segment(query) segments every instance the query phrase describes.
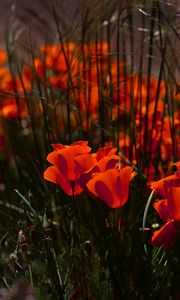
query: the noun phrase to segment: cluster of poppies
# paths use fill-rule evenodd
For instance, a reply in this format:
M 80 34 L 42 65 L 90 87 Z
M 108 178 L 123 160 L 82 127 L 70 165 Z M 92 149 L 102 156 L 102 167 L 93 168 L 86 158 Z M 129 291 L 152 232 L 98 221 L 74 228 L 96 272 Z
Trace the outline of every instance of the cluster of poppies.
M 178 142 L 180 121 L 178 107 L 178 97 L 171 86 L 172 93 L 168 95 L 168 101 L 164 101 L 167 97 L 167 83 L 163 80 L 159 80 L 154 76 L 147 77 L 143 74 L 131 74 L 127 65 L 121 60 L 117 63 L 116 57 L 109 54 L 111 46 L 105 42 L 93 44 L 93 43 L 79 45 L 72 42 L 69 43 L 40 46 L 40 55 L 34 62 L 36 73 L 40 80 L 47 85 L 61 91 L 68 92 L 68 100 L 71 103 L 69 113 L 69 118 L 72 128 L 76 130 L 83 129 L 86 133 L 89 129 L 96 133 L 96 125 L 103 128 L 108 140 L 111 135 L 108 131 L 110 127 L 109 124 L 119 128 L 119 147 L 126 158 L 135 164 L 141 159 L 143 153 L 147 153 L 148 158 L 147 169 L 144 170 L 149 179 L 154 179 L 155 174 L 158 176 L 164 176 L 164 166 L 168 166 L 180 152 L 180 146 Z M 61 100 L 61 108 L 58 112 L 58 104 L 56 111 L 58 118 L 57 124 L 59 132 L 62 132 L 63 125 L 61 121 L 63 102 Z M 135 148 L 132 147 L 132 126 L 134 129 Z M 170 103 L 173 101 L 173 111 Z M 158 159 L 159 163 L 155 163 Z
M 74 197 L 79 195 L 84 192 L 88 193 L 92 196 L 106 203 L 108 206 L 116 209 L 124 206 L 128 200 L 129 192 L 129 187 L 131 180 L 134 175 L 133 169 L 131 166 L 127 166 L 121 169 L 119 157 L 116 154 L 117 149 L 113 147 L 107 146 L 99 148 L 96 153 L 90 153 L 91 149 L 86 141 L 77 141 L 69 146 L 60 144 L 53 144 L 54 151 L 51 152 L 47 157 L 48 162 L 50 162 L 53 166 L 48 167 L 44 173 L 44 178 L 47 180 L 56 184 L 63 189 L 66 194 Z M 154 246 L 160 246 L 169 249 L 174 243 L 179 232 L 180 212 L 180 161 L 175 163 L 176 171 L 175 173 L 158 181 L 154 181 L 151 183 L 151 187 L 157 194 L 157 198 L 161 197 L 161 200 L 157 199 L 154 206 L 160 217 L 165 223 L 162 227 L 154 232 L 151 238 L 150 243 Z
M 47 156 L 47 160 L 53 165 L 48 167 L 44 173 L 44 178 L 56 184 L 63 189 L 65 193 L 71 196 L 78 196 L 83 192 L 87 192 L 106 203 L 109 207 L 116 208 L 124 206 L 128 199 L 130 182 L 133 175 L 133 169 L 131 166 L 127 166 L 120 170 L 119 157 L 115 154 L 118 149 L 108 146 L 100 148 L 96 153 L 90 153 L 91 149 L 86 141 L 79 141 L 67 146 L 60 144 L 53 144 L 54 151 Z
M 180 150 L 179 137 L 180 117 L 178 107 L 179 96 L 173 86 L 168 86 L 167 82 L 158 79 L 154 76 L 146 76 L 142 74 L 131 74 L 127 65 L 123 61 L 119 60 L 109 52 L 112 47 L 105 42 L 93 44 L 93 43 L 79 45 L 72 42 L 42 45 L 39 49 L 39 55 L 34 56 L 32 65 L 24 65 L 13 74 L 4 66 L 7 61 L 7 53 L 0 49 L 0 89 L 3 93 L 0 105 L 0 117 L 8 119 L 23 119 L 28 129 L 26 132 L 31 133 L 30 119 L 36 120 L 48 113 L 48 125 L 52 132 L 58 139 L 67 135 L 69 127 L 74 134 L 72 141 L 80 137 L 79 132 L 84 133 L 88 132 L 88 136 L 93 135 L 96 144 L 100 142 L 100 131 L 103 130 L 105 142 L 118 145 L 125 158 L 141 168 L 142 155 L 146 155 L 146 166 L 142 166 L 143 170 L 150 180 L 166 174 L 169 166 L 175 158 L 179 157 Z M 2 121 L 0 127 L 0 149 L 5 147 L 5 135 Z M 37 85 L 39 90 L 48 88 L 46 92 L 48 106 L 44 105 L 41 91 L 38 97 L 36 91 Z
M 5 50 L 0 49 L 0 91 L 2 92 L 1 96 L 0 109 L 0 116 L 3 116 L 7 119 L 17 119 L 20 115 L 22 118 L 26 118 L 28 113 L 25 98 L 25 93 L 31 92 L 33 79 L 32 72 L 31 68 L 27 66 L 23 66 L 20 71 L 20 74 L 12 74 L 6 66 L 8 58 L 8 56 Z
M 111 46 L 107 42 L 93 44 L 93 43 L 78 45 L 72 42 L 62 44 L 58 43 L 53 45 L 45 45 L 40 48 L 40 55 L 34 62 L 36 73 L 40 80 L 47 85 L 61 91 L 68 92 L 68 100 L 71 104 L 69 114 L 71 125 L 74 129 L 82 128 L 85 132 L 97 125 L 104 126 L 104 130 L 108 131 L 109 126 L 107 120 L 119 128 L 119 147 L 128 159 L 137 164 L 137 156 L 141 157 L 144 152 L 149 154 L 148 174 L 149 178 L 153 179 L 155 173 L 164 176 L 163 165 L 173 161 L 174 152 L 177 158 L 180 151 L 180 146 L 178 142 L 180 121 L 178 107 L 178 103 L 179 97 L 171 85 L 172 93 L 167 95 L 167 83 L 163 80 L 159 80 L 154 76 L 147 77 L 143 74 L 131 74 L 127 65 L 121 60 L 117 64 L 117 59 L 109 53 Z M 131 128 L 135 126 L 135 135 L 136 151 L 132 151 Z M 60 114 L 57 109 L 58 120 L 57 124 L 60 131 L 62 127 Z M 157 159 L 157 155 L 161 157 L 163 163 L 153 164 Z M 63 106 L 63 102 L 61 100 L 61 110 Z M 168 101 L 164 101 L 168 97 Z

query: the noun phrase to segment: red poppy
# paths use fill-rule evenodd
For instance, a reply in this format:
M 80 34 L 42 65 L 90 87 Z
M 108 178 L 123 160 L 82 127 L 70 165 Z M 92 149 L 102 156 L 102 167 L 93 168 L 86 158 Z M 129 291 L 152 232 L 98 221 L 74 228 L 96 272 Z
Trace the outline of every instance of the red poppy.
M 166 222 L 160 229 L 154 232 L 152 237 L 151 238 L 150 243 L 155 246 L 160 246 L 168 249 L 169 248 L 173 245 L 176 239 L 178 232 L 178 224 L 180 221 L 180 200 L 179 202 L 180 194 L 180 185 L 176 186 L 169 185 L 171 181 L 164 181 L 162 186 L 162 181 L 161 184 L 160 189 L 157 189 L 158 193 L 164 197 L 165 199 L 161 200 L 157 200 L 154 205 L 154 207 L 163 221 Z
M 167 249 L 170 249 L 173 245 L 177 237 L 178 232 L 178 228 L 177 224 L 174 220 L 170 220 L 163 226 L 158 230 L 154 232 L 153 237 L 152 235 L 151 241 L 150 241 L 153 246 L 158 246 L 163 247 Z
M 89 158 L 84 156 L 85 163 L 83 163 L 83 161 L 80 157 L 76 157 L 75 160 L 77 167 L 81 169 L 81 175 L 78 182 L 79 182 L 80 186 L 85 190 L 87 190 L 87 186 L 86 185 L 89 180 L 92 179 L 94 173 L 97 173 L 104 172 L 109 169 L 111 169 L 115 167 L 117 163 L 119 158 L 118 156 L 114 154 L 117 150 L 116 148 L 108 146 L 104 146 L 106 147 L 99 148 L 97 152 L 98 153 L 89 154 Z M 89 164 L 89 168 L 84 169 L 86 165 Z
M 49 45 L 42 46 L 40 49 L 44 56 L 42 60 L 38 58 L 34 60 L 34 64 L 38 75 L 42 79 L 47 79 L 47 81 L 51 86 L 62 89 L 66 89 L 68 80 L 69 82 L 69 77 L 74 78 L 77 74 L 79 62 L 78 53 L 78 47 L 73 43 L 68 44 L 64 43 L 63 48 L 61 44 Z M 46 76 L 43 75 L 46 70 Z
M 103 147 L 100 147 L 97 152 L 96 156 L 96 160 L 98 161 L 104 157 L 104 156 L 108 156 L 113 155 L 117 152 L 117 148 L 115 148 L 112 146 L 107 146 Z
M 7 54 L 5 50 L 1 49 L 0 50 L 0 64 L 4 64 L 6 62 L 7 58 Z
M 96 64 L 97 60 L 99 62 L 102 62 L 107 61 L 108 57 L 108 44 L 105 42 L 101 43 L 95 44 L 92 43 L 84 46 L 85 54 L 86 56 L 90 57 L 92 65 L 94 63 Z
M 125 205 L 128 199 L 129 193 L 129 186 L 132 176 L 132 172 L 133 168 L 128 166 L 128 167 L 123 168 L 122 170 L 114 169 L 110 169 L 104 172 L 96 174 L 94 174 L 94 177 L 87 183 L 87 187 L 90 193 L 97 198 L 104 202 L 109 206 L 113 208 L 117 208 L 121 207 Z
M 44 66 L 42 61 L 38 58 L 37 57 L 34 61 L 34 67 L 36 72 L 36 76 L 37 75 L 42 79 L 44 78 L 45 66 Z
M 3 115 L 5 118 L 10 119 L 17 119 L 20 115 L 22 118 L 26 118 L 27 116 L 27 110 L 26 106 L 25 99 L 20 99 L 20 102 L 18 106 L 17 102 L 15 98 L 10 98 L 8 99 L 4 99 L 0 106 L 1 112 L 0 110 L 0 115 Z
M 69 195 L 79 195 L 83 190 L 77 182 L 80 176 L 80 170 L 77 166 L 74 160 L 75 157 L 90 152 L 91 148 L 88 146 L 86 141 L 82 141 L 71 144 L 70 146 L 65 146 L 61 144 L 53 144 L 54 150 L 47 156 L 47 160 L 54 166 L 49 167 L 44 173 L 44 178 L 47 180 L 57 184 Z
M 168 176 L 158 181 L 155 181 L 151 183 L 151 185 L 152 189 L 153 189 L 164 198 L 166 198 L 167 192 L 167 188 L 171 186 L 180 186 L 180 176 L 179 172 L 175 172 L 175 174 L 173 175 Z

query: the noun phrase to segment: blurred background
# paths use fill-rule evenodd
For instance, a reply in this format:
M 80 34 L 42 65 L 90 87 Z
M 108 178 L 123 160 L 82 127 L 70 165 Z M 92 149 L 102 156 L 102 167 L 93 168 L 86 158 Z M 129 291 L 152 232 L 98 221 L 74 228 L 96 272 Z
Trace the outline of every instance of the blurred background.
M 152 5 L 154 1 L 112 1 L 104 0 L 98 1 L 94 0 L 89 1 L 75 0 L 59 0 L 55 1 L 45 0 L 32 1 L 26 0 L 0 0 L 0 7 L 1 14 L 0 21 L 0 46 L 4 48 L 8 41 L 12 43 L 20 53 L 27 53 L 27 49 L 41 44 L 58 42 L 59 38 L 57 31 L 57 25 L 54 18 L 53 7 L 57 15 L 61 31 L 64 37 L 74 41 L 80 41 L 82 36 L 82 27 L 89 31 L 89 34 L 93 35 L 98 26 L 102 26 L 104 33 L 104 38 L 106 38 L 106 28 L 108 24 L 111 37 L 116 36 L 117 26 L 118 7 L 133 6 L 131 13 L 132 17 L 129 22 L 129 17 L 124 16 L 123 28 L 126 32 L 126 54 L 134 58 L 134 63 L 137 69 L 139 67 L 136 65 L 142 43 L 144 44 L 144 58 L 149 56 L 148 49 L 150 34 L 150 24 L 152 21 Z M 180 48 L 180 24 L 179 20 L 180 12 L 180 0 L 174 0 L 167 1 L 163 0 L 158 2 L 161 12 L 160 20 L 162 25 L 160 30 L 159 24 L 159 20 L 155 21 L 156 30 L 154 32 L 154 38 L 155 42 L 153 52 L 153 72 L 158 73 L 159 55 L 159 50 L 156 43 L 165 32 L 162 26 L 168 27 L 168 32 L 171 36 L 171 45 L 169 45 L 170 57 L 169 64 L 173 70 L 174 76 L 179 78 L 179 68 L 178 55 Z M 144 59 L 144 68 L 146 68 L 146 59 Z

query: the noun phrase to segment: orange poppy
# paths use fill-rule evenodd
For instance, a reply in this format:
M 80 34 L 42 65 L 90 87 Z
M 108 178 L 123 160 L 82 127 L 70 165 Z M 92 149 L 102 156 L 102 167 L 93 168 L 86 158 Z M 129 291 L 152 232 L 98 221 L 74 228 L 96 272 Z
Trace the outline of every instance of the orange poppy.
M 27 111 L 25 99 L 20 99 L 20 102 L 18 106 L 17 101 L 15 98 L 7 98 L 9 99 L 4 99 L 0 105 L 0 110 L 1 108 L 0 115 L 2 115 L 8 119 L 17 119 L 20 115 L 22 118 L 26 118 L 27 116 Z
M 94 174 L 94 176 L 87 184 L 88 191 L 94 196 L 104 202 L 109 206 L 113 208 L 117 208 L 121 207 L 125 205 L 128 199 L 129 193 L 129 186 L 132 176 L 132 174 L 133 168 L 128 166 L 128 167 L 123 168 L 122 170 L 114 169 L 110 169 L 104 172 L 100 173 Z
M 115 167 L 117 163 L 119 158 L 118 156 L 114 154 L 117 150 L 116 148 L 108 146 L 106 146 L 98 149 L 97 153 L 89 154 L 89 158 L 84 155 L 84 159 L 86 162 L 84 165 L 82 160 L 81 157 L 76 157 L 75 160 L 77 167 L 81 169 L 81 175 L 78 182 L 83 189 L 87 191 L 87 187 L 86 185 L 90 179 L 92 179 L 94 173 L 97 173 L 104 172 L 109 169 L 111 169 Z M 84 166 L 87 165 L 87 161 L 89 163 L 89 167 L 85 169 Z
M 88 145 L 86 141 L 81 141 L 72 144 L 69 146 L 65 146 L 61 144 L 56 144 L 52 145 L 54 149 L 54 151 L 50 153 L 47 157 L 47 159 L 53 166 L 47 168 L 47 169 L 44 173 L 44 178 L 47 180 L 57 184 L 64 190 L 64 192 L 71 196 L 73 195 L 77 195 L 81 194 L 83 190 L 77 182 L 80 176 L 80 170 L 77 166 L 74 160 L 76 156 L 81 156 L 82 154 L 89 153 L 91 149 Z
M 173 245 L 177 237 L 178 233 L 178 228 L 177 223 L 173 220 L 168 221 L 170 222 L 165 223 L 165 225 L 160 228 L 161 229 L 155 231 L 150 241 L 150 243 L 154 246 L 158 246 L 163 247 L 167 249 L 170 249 Z
M 46 77 L 50 85 L 57 88 L 66 89 L 69 78 L 74 80 L 74 76 L 76 75 L 78 71 L 79 59 L 77 55 L 78 53 L 78 47 L 73 43 L 64 43 L 63 48 L 61 44 L 49 45 L 41 46 L 40 50 L 45 56 L 41 59 L 36 58 L 34 61 L 35 68 L 38 75 L 43 79 L 43 75 L 45 71 L 47 72 Z
M 158 213 L 160 217 L 165 223 L 159 230 L 156 230 L 151 238 L 150 243 L 155 246 L 160 246 L 169 249 L 174 243 L 176 239 L 178 232 L 178 224 L 180 221 L 180 204 L 179 200 L 180 196 L 180 178 L 177 171 L 176 174 L 165 178 L 157 182 L 152 183 L 152 187 L 165 199 L 158 200 L 154 203 L 154 207 Z
M 42 62 L 39 58 L 36 58 L 34 61 L 34 67 L 36 72 L 36 76 L 37 74 L 42 80 L 44 77 L 45 67 Z
M 5 63 L 7 59 L 7 55 L 6 51 L 5 51 L 2 49 L 0 49 L 0 64 L 4 64 Z
M 97 44 L 90 43 L 92 44 L 85 45 L 84 49 L 85 51 L 85 55 L 91 59 L 91 63 L 95 63 L 95 65 L 97 61 L 100 62 L 102 62 L 107 61 L 108 57 L 108 44 L 105 42 L 101 43 L 97 43 Z
M 67 73 L 65 74 L 57 75 L 53 75 L 48 78 L 49 84 L 53 87 L 63 89 L 65 90 L 67 86 L 68 79 L 68 75 Z
M 3 81 L 5 77 L 9 75 L 9 72 L 7 68 L 3 67 L 1 67 L 0 70 L 0 82 L 2 79 Z
M 104 156 L 108 156 L 113 155 L 117 152 L 117 148 L 116 148 L 112 146 L 107 146 L 103 147 L 100 147 L 97 152 L 96 155 L 96 160 L 98 161 L 104 157 Z
M 164 198 L 166 198 L 167 188 L 167 187 L 172 186 L 180 186 L 180 177 L 178 172 L 177 172 L 173 175 L 171 175 L 164 178 L 158 181 L 155 181 L 151 183 L 151 188 L 153 189 L 160 195 Z

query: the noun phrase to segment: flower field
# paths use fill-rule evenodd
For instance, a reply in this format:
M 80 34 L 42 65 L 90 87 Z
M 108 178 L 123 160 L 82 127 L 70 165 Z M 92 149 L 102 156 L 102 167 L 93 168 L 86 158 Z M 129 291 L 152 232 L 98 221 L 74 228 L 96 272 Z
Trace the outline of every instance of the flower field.
M 139 300 L 176 300 L 180 299 L 179 281 L 180 277 L 180 110 L 178 49 L 180 50 L 178 19 L 178 9 L 172 1 L 116 1 L 81 4 L 71 24 L 66 26 L 55 4 L 48 6 L 53 22 L 54 29 L 43 36 L 45 42 L 34 43 L 30 27 L 28 41 L 21 50 L 9 27 L 6 39 L 6 47 L 0 48 L 0 244 L 0 294 L 5 299 L 122 300 L 126 299 Z M 30 18 L 34 17 L 35 13 L 29 10 Z

